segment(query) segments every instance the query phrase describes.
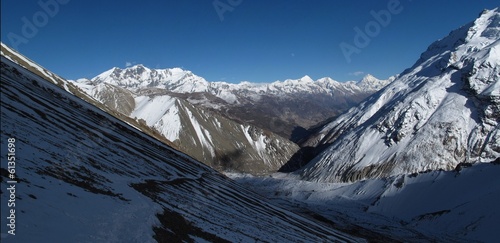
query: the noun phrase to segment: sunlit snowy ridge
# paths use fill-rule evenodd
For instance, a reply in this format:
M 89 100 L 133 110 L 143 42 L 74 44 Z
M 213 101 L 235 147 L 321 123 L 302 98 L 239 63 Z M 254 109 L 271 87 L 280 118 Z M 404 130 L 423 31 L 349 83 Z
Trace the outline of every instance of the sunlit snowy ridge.
M 358 106 L 352 109 L 334 121 L 324 126 L 320 132 L 310 137 L 306 144 L 317 146 L 323 144 L 330 146 L 299 172 L 305 179 L 317 181 L 354 181 L 365 178 L 383 177 L 439 169 L 452 170 L 460 163 L 472 163 L 492 161 L 500 157 L 500 71 L 500 56 L 497 52 L 500 48 L 500 13 L 497 9 L 483 12 L 477 20 L 454 31 L 448 36 L 432 44 L 415 65 L 403 73 L 394 81 Z
M 366 77 L 359 81 L 339 82 L 327 77 L 314 81 L 309 76 L 305 76 L 299 79 L 288 79 L 284 81 L 277 81 L 270 83 L 251 83 L 245 81 L 237 84 L 222 82 L 209 82 L 203 78 L 194 74 L 190 71 L 179 68 L 155 69 L 151 69 L 141 64 L 122 69 L 116 67 L 104 72 L 90 80 L 84 79 L 77 80 L 78 83 L 90 84 L 94 85 L 102 83 L 110 84 L 125 88 L 134 91 L 147 88 L 161 88 L 176 93 L 186 93 L 207 92 L 220 98 L 229 103 L 238 103 L 243 102 L 242 98 L 250 98 L 258 100 L 261 95 L 285 95 L 303 92 L 314 93 L 328 93 L 332 94 L 337 91 L 354 93 L 357 92 L 370 92 L 378 90 L 394 79 L 392 76 L 389 80 L 381 80 L 377 79 L 371 75 L 366 75 Z
M 244 81 L 238 84 L 222 82 L 210 82 L 190 71 L 178 68 L 152 69 L 142 65 L 136 65 L 123 69 L 115 67 L 91 79 L 80 79 L 73 82 L 83 89 L 90 95 L 100 100 L 112 99 L 106 90 L 125 89 L 133 96 L 170 95 L 188 102 L 196 107 L 211 110 L 239 123 L 248 123 L 257 127 L 265 129 L 291 140 L 296 141 L 300 139 L 294 130 L 299 127 L 305 130 L 318 123 L 335 116 L 357 104 L 365 98 L 388 84 L 394 77 L 382 81 L 368 74 L 360 81 L 339 82 L 327 77 L 319 79 L 315 81 L 308 76 L 297 79 L 290 79 L 268 83 L 252 83 Z M 129 104 L 134 102 L 128 99 L 125 107 L 115 107 L 126 115 L 130 115 Z

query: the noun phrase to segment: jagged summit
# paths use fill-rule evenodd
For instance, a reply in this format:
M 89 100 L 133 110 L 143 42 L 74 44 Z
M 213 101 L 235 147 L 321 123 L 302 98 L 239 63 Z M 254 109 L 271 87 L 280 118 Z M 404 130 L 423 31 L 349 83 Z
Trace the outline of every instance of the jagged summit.
M 304 178 L 319 181 L 350 181 L 373 177 L 379 177 L 430 170 L 452 170 L 460 163 L 488 162 L 500 157 L 500 135 L 499 131 L 500 111 L 499 85 L 500 75 L 500 31 L 499 27 L 500 13 L 497 9 L 482 12 L 478 19 L 452 32 L 446 37 L 430 45 L 417 62 L 381 91 L 322 128 L 320 132 L 309 138 L 308 145 L 331 145 L 304 168 L 300 172 Z
M 184 93 L 195 92 L 206 92 L 208 87 L 208 82 L 204 79 L 195 75 L 191 71 L 187 71 L 180 68 L 162 69 L 151 69 L 140 64 L 123 69 L 117 68 L 113 68 L 100 74 L 91 80 L 94 84 L 105 83 L 116 85 L 125 88 L 133 90 L 144 88 L 163 88 L 168 89 L 174 92 Z
M 311 76 L 306 75 L 299 79 L 300 82 L 305 83 L 310 83 L 315 81 L 310 77 Z
M 253 83 L 246 81 L 236 84 L 221 82 L 210 82 L 201 77 L 194 74 L 191 71 L 180 68 L 152 69 L 140 64 L 123 69 L 115 67 L 98 75 L 90 80 L 94 83 L 107 83 L 133 90 L 152 87 L 168 89 L 169 91 L 182 93 L 203 92 L 210 92 L 214 94 L 221 93 L 221 90 L 228 90 L 232 91 L 246 90 L 258 93 L 266 92 L 293 93 L 299 91 L 309 92 L 320 89 L 324 92 L 332 92 L 324 83 L 330 83 L 329 87 L 338 87 L 352 89 L 362 92 L 370 92 L 380 89 L 393 80 L 380 80 L 370 75 L 368 75 L 358 82 L 339 82 L 327 77 L 319 79 L 315 81 L 310 76 L 306 75 L 298 79 L 289 79 L 282 81 L 277 81 L 270 83 Z
M 372 77 L 370 81 L 360 82 L 353 81 L 345 82 L 339 82 L 329 78 L 323 78 L 315 80 L 306 75 L 298 79 L 290 79 L 268 83 L 253 83 L 245 81 L 238 84 L 223 82 L 210 82 L 190 71 L 179 68 L 161 69 L 151 69 L 139 64 L 125 69 L 114 68 L 107 71 L 90 80 L 81 79 L 75 82 L 89 94 L 95 97 L 99 93 L 114 97 L 113 92 L 107 92 L 97 87 L 109 87 L 102 84 L 114 85 L 127 90 L 137 95 L 170 94 L 186 100 L 193 105 L 216 111 L 239 122 L 246 122 L 261 128 L 269 130 L 290 139 L 298 139 L 303 133 L 297 133 L 297 128 L 306 129 L 323 121 L 339 114 L 388 84 L 392 80 L 379 80 Z M 100 100 L 109 100 L 113 107 L 121 102 L 114 102 L 106 97 L 99 97 Z M 110 91 L 120 90 L 109 86 Z M 128 107 L 118 109 L 128 111 Z
M 499 9 L 498 8 L 491 10 L 484 10 L 476 20 L 465 25 L 453 31 L 447 36 L 431 44 L 426 51 L 422 53 L 418 61 L 407 71 L 419 69 L 419 74 L 429 76 L 435 74 L 443 69 L 450 67 L 457 68 L 463 68 L 459 65 L 464 63 L 462 58 L 474 52 L 484 49 L 498 41 L 500 33 L 499 25 L 500 19 L 498 16 Z M 428 70 L 429 64 L 435 64 Z M 441 60 L 437 64 L 436 60 Z
M 382 80 L 378 79 L 372 75 L 371 74 L 367 74 L 358 82 L 355 84 L 365 90 L 378 90 L 384 87 L 395 79 L 394 75 L 387 80 Z

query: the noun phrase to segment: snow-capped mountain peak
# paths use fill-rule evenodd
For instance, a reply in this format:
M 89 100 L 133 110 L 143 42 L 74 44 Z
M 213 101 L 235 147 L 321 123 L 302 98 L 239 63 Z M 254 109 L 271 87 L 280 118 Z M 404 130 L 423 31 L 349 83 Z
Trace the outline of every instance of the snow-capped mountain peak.
M 452 32 L 446 37 L 432 44 L 416 63 L 383 89 L 332 122 L 324 126 L 321 132 L 311 137 L 309 141 L 312 145 L 319 144 L 332 144 L 311 162 L 301 172 L 304 177 L 311 180 L 332 181 L 347 181 L 440 169 L 452 170 L 460 163 L 472 163 L 490 161 L 500 157 L 500 124 L 500 54 L 500 11 L 496 9 L 483 12 L 478 19 Z M 369 78 L 364 81 L 369 83 Z
M 148 68 L 143 65 L 135 65 L 124 69 L 114 68 L 107 71 L 90 80 L 81 79 L 75 82 L 90 95 L 96 95 L 95 87 L 104 84 L 114 85 L 130 91 L 135 95 L 172 94 L 179 97 L 183 97 L 192 104 L 213 110 L 224 111 L 223 113 L 239 121 L 243 120 L 257 126 L 262 127 L 286 137 L 290 137 L 294 129 L 298 126 L 307 128 L 334 116 L 358 103 L 369 95 L 377 91 L 391 81 L 378 80 L 372 76 L 370 84 L 354 82 L 338 82 L 330 78 L 322 78 L 315 81 L 311 77 L 306 75 L 297 79 L 289 79 L 267 83 L 254 83 L 243 81 L 238 84 L 223 82 L 210 82 L 190 71 L 179 68 L 155 69 Z M 115 97 L 112 92 L 97 92 L 109 96 Z M 113 103 L 112 98 L 96 97 L 101 100 L 106 100 Z M 110 87 L 113 90 L 119 90 Z M 284 124 L 279 126 L 275 124 Z
M 184 70 L 180 68 L 162 69 L 151 69 L 141 64 L 140 64 L 122 69 L 116 67 L 104 72 L 92 79 L 93 83 L 106 83 L 115 85 L 134 91 L 145 88 L 162 88 L 181 93 L 192 92 L 206 92 L 208 87 L 208 82 L 201 77 L 195 75 L 190 71 Z
M 447 36 L 431 44 L 428 48 L 421 56 L 419 60 L 415 63 L 411 69 L 416 69 L 422 75 L 432 76 L 443 69 L 450 67 L 455 68 L 462 68 L 461 64 L 464 64 L 463 57 L 487 48 L 499 40 L 500 34 L 500 20 L 498 8 L 491 10 L 484 10 L 476 20 L 465 25 L 460 28 L 453 31 Z M 436 59 L 441 61 L 436 63 Z M 430 69 L 426 68 L 431 65 Z M 426 73 L 421 71 L 429 72 Z
M 302 83 L 311 83 L 315 81 L 310 77 L 311 76 L 306 75 L 304 76 L 298 80 Z
M 315 81 L 310 76 L 306 75 L 298 79 L 288 79 L 284 81 L 277 81 L 270 83 L 251 83 L 246 81 L 238 84 L 223 82 L 210 82 L 188 70 L 184 70 L 181 68 L 151 69 L 140 64 L 122 69 L 116 67 L 104 72 L 91 80 L 83 82 L 77 81 L 86 85 L 97 85 L 104 83 L 118 86 L 139 94 L 141 90 L 160 89 L 167 92 L 188 95 L 195 93 L 205 93 L 201 97 L 189 100 L 195 104 L 200 104 L 211 109 L 221 109 L 221 101 L 231 106 L 253 105 L 264 97 L 277 100 L 297 99 L 297 94 L 305 97 L 312 95 L 321 95 L 325 97 L 317 100 L 326 99 L 338 104 L 339 98 L 341 103 L 336 105 L 342 107 L 356 103 L 365 97 L 387 85 L 391 80 L 380 80 L 368 75 L 364 82 L 337 82 L 330 78 L 323 78 Z M 324 114 L 323 120 L 337 114 L 332 113 Z M 324 100 L 320 102 L 324 104 Z
M 378 90 L 384 87 L 393 80 L 390 79 L 386 80 L 381 80 L 376 78 L 372 75 L 370 74 L 368 74 L 362 78 L 358 83 L 357 81 L 357 86 L 361 87 L 362 89 L 371 90 Z
M 94 84 L 107 83 L 119 86 L 134 91 L 144 88 L 161 88 L 166 89 L 172 92 L 186 93 L 199 92 L 209 92 L 216 95 L 233 91 L 241 91 L 243 90 L 258 93 L 266 91 L 273 93 L 287 94 L 299 92 L 307 92 L 316 93 L 319 89 L 327 93 L 334 91 L 329 89 L 335 88 L 354 89 L 360 92 L 372 92 L 377 90 L 388 84 L 391 81 L 381 80 L 369 75 L 359 82 L 355 83 L 356 88 L 349 82 L 341 83 L 329 78 L 323 78 L 315 81 L 310 76 L 306 75 L 298 79 L 289 79 L 282 81 L 276 81 L 272 83 L 253 83 L 245 81 L 238 84 L 234 84 L 223 82 L 209 82 L 190 71 L 179 68 L 155 69 L 148 68 L 140 64 L 123 69 L 115 67 L 102 73 L 91 80 Z M 226 97 L 219 97 L 224 99 Z

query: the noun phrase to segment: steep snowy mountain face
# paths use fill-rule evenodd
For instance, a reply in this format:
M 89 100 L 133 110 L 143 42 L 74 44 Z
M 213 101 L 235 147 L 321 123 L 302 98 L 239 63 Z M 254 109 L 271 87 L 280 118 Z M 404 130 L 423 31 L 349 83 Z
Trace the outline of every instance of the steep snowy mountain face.
M 90 80 L 79 80 L 79 83 L 95 85 L 106 83 L 121 87 L 134 92 L 139 92 L 143 90 L 160 89 L 175 93 L 184 94 L 184 99 L 195 105 L 214 110 L 231 119 L 245 122 L 271 131 L 287 138 L 297 139 L 301 135 L 299 127 L 304 129 L 337 115 L 342 111 L 346 110 L 389 83 L 393 78 L 386 80 L 379 80 L 370 75 L 358 82 L 349 82 L 341 83 L 325 77 L 314 82 L 309 76 L 294 80 L 278 81 L 266 84 L 260 84 L 245 82 L 238 84 L 233 84 L 222 82 L 209 82 L 191 72 L 179 68 L 165 69 L 150 69 L 140 64 L 126 69 L 114 68 L 105 72 Z
M 172 142 L 176 148 L 205 163 L 216 169 L 236 171 L 255 174 L 266 173 L 276 171 L 289 160 L 298 149 L 297 145 L 287 139 L 249 124 L 239 123 L 225 117 L 216 112 L 211 111 L 203 107 L 196 106 L 187 101 L 184 94 L 174 93 L 158 88 L 145 88 L 133 92 L 115 85 L 104 83 L 93 85 L 86 80 L 81 80 L 75 84 L 108 107 L 124 114 L 136 120 L 142 126 L 150 127 Z
M 208 91 L 209 83 L 201 77 L 195 75 L 189 71 L 185 71 L 179 68 L 165 69 L 150 69 L 142 65 L 137 65 L 126 69 L 114 68 L 103 73 L 92 79 L 93 82 L 98 83 L 107 83 L 111 84 L 132 90 L 137 90 L 143 88 L 162 88 L 173 92 L 184 93 L 204 92 Z
M 298 150 L 298 146 L 288 140 L 274 134 L 251 125 L 238 123 L 216 113 L 195 106 L 183 99 L 172 95 L 162 94 L 161 92 L 154 95 L 145 96 L 141 95 L 135 98 L 136 106 L 130 116 L 135 118 L 158 131 L 175 144 L 179 149 L 219 170 L 230 170 L 256 174 L 277 171 Z
M 2 54 L 10 60 L 23 66 L 81 98 L 146 133 L 164 142 L 217 169 L 259 174 L 277 171 L 298 150 L 298 146 L 288 140 L 269 132 L 250 125 L 237 123 L 225 117 L 202 108 L 195 107 L 179 94 L 167 92 L 163 89 L 141 89 L 139 93 L 134 93 L 124 88 L 106 83 L 94 85 L 88 80 L 81 79 L 76 82 L 69 82 L 45 69 L 32 61 L 2 44 Z
M 149 69 L 141 64 L 124 69 L 114 68 L 99 75 L 91 80 L 81 79 L 74 83 L 104 105 L 156 130 L 176 145 L 176 147 L 208 165 L 221 170 L 231 170 L 256 174 L 278 171 L 300 148 L 288 138 L 299 138 L 308 132 L 304 129 L 296 129 L 302 126 L 308 127 L 338 113 L 342 110 L 353 105 L 368 95 L 379 89 L 390 81 L 379 80 L 370 75 L 358 82 L 340 83 L 328 78 L 315 81 L 306 76 L 297 80 L 289 80 L 267 84 L 254 84 L 246 82 L 235 84 L 220 82 L 208 82 L 204 79 L 180 68 L 166 69 Z
M 174 145 L 163 136 L 147 126 L 142 126 L 137 120 L 132 119 L 122 113 L 130 109 L 132 100 L 130 95 L 125 92 L 123 93 L 119 93 L 126 90 L 121 88 L 103 84 L 96 89 L 103 91 L 95 93 L 104 93 L 109 95 L 96 95 L 99 100 L 93 99 L 94 95 L 89 95 L 73 82 L 65 80 L 65 79 L 53 73 L 7 46 L 2 43 L 0 52 L 2 57 L 17 64 L 33 73 L 54 84 L 60 87 L 66 91 L 95 106 L 111 115 L 124 121 L 133 126 L 144 133 L 148 134 L 165 143 L 170 145 Z
M 309 146 L 329 146 L 299 172 L 305 179 L 317 181 L 353 181 L 365 178 L 379 177 L 430 170 L 451 170 L 461 163 L 474 163 L 494 160 L 500 156 L 500 134 L 499 130 L 500 108 L 500 17 L 499 9 L 489 11 L 485 10 L 477 20 L 452 32 L 446 37 L 432 44 L 416 63 L 390 84 L 355 108 L 351 109 L 334 121 L 326 125 L 316 134 L 308 138 L 305 144 Z
M 48 242 L 277 242 L 305 242 L 337 241 L 354 242 L 360 240 L 275 206 L 205 165 L 192 159 L 66 91 L 64 83 L 54 82 L 44 74 L 30 71 L 13 62 L 11 52 L 2 46 L 1 69 L 1 155 L 7 155 L 7 147 L 14 163 L 2 163 L 1 176 L 2 184 L 9 184 L 9 189 L 1 187 L 2 242 L 38 242 L 42 239 Z M 40 67 L 32 63 L 24 67 Z

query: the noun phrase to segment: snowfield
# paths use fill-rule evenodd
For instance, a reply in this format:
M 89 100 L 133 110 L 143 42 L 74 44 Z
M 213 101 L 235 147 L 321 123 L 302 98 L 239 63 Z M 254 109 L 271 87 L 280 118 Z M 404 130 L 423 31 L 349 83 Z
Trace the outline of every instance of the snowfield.
M 293 211 L 308 214 L 342 228 L 346 231 L 356 232 L 370 238 L 381 237 L 382 241 L 425 242 L 433 241 L 442 242 L 496 242 L 498 238 L 497 229 L 500 222 L 500 210 L 497 205 L 500 198 L 500 165 L 498 160 L 496 164 L 486 163 L 468 166 L 456 171 L 435 171 L 419 174 L 403 175 L 382 179 L 372 179 L 349 183 L 322 183 L 305 181 L 287 174 L 277 173 L 267 177 L 256 177 L 242 174 L 228 173 L 227 175 L 248 188 L 260 193 L 277 204 L 284 206 Z

